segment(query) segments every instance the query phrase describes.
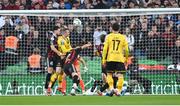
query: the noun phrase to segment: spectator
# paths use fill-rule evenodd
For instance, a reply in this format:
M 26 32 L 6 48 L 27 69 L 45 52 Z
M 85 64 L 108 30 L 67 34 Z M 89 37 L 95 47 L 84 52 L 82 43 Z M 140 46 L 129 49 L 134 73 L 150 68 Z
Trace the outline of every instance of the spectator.
M 159 57 L 160 50 L 159 52 L 160 49 L 159 48 L 160 43 L 159 45 L 160 42 L 160 38 L 152 31 L 150 31 L 149 30 L 148 35 L 144 40 L 145 47 L 145 51 L 147 55 L 147 58 L 150 59 L 158 59 Z
M 19 21 L 16 27 L 20 27 L 18 28 L 19 30 L 24 32 L 24 34 L 27 34 L 29 32 L 29 28 L 28 21 L 27 17 L 23 16 L 21 16 Z
M 44 70 L 44 69 L 42 65 L 43 65 L 42 61 L 42 57 L 39 49 L 38 48 L 34 48 L 33 52 L 28 58 L 28 70 L 27 68 L 28 72 L 34 73 L 41 72 L 45 71 Z
M 0 10 L 3 10 L 3 5 L 4 4 L 0 3 Z
M 4 51 L 4 33 L 3 29 L 0 29 L 0 57 L 2 53 L 3 55 Z
M 46 5 L 46 9 L 49 10 L 53 9 L 53 7 L 51 3 L 49 3 Z
M 169 25 L 165 27 L 165 31 L 162 35 L 162 37 L 164 41 L 162 42 L 164 42 L 163 51 L 164 52 L 161 52 L 165 54 L 162 56 L 166 56 L 171 55 L 171 50 L 173 49 L 175 40 L 176 38 L 176 36 L 172 31 L 171 25 L 170 27 Z
M 105 0 L 97 0 L 97 2 L 94 6 L 94 9 L 108 9 L 108 5 L 107 7 Z
M 132 53 L 134 50 L 134 44 L 135 40 L 134 42 L 134 37 L 129 28 L 127 26 L 126 31 L 126 33 L 125 33 L 128 43 L 130 53 Z
M 4 60 L 7 66 L 8 65 L 13 65 L 18 62 L 18 58 L 19 60 L 18 55 L 19 45 L 18 47 L 19 43 L 19 39 L 18 36 L 17 36 L 13 33 L 13 29 L 7 29 L 8 32 L 4 32 L 6 33 L 5 42 L 5 54 L 4 58 L 6 58 Z
M 100 42 L 100 37 L 102 34 L 107 35 L 107 32 L 101 29 L 103 28 L 101 26 L 97 26 L 95 30 L 93 35 L 95 48 L 95 51 L 94 51 L 97 56 L 96 52 L 97 53 L 100 53 L 100 46 L 101 40 Z
M 64 0 L 66 10 L 67 9 L 72 9 L 72 5 L 69 0 Z
M 176 39 L 175 43 L 175 47 L 174 45 L 172 52 L 172 57 L 173 63 L 174 65 L 178 65 L 179 64 L 180 66 L 180 36 Z

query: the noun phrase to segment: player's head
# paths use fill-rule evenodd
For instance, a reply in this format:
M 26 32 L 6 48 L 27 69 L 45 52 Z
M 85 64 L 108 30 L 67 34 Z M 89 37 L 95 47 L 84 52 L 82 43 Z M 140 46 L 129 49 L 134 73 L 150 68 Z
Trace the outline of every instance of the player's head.
M 53 31 L 56 35 L 60 35 L 60 27 L 58 26 L 54 26 Z
M 66 38 L 67 37 L 70 35 L 70 32 L 68 28 L 64 28 L 63 30 L 63 34 Z
M 112 30 L 118 32 L 120 28 L 119 24 L 116 22 L 112 24 Z
M 175 43 L 177 47 L 180 47 L 180 36 L 179 36 L 176 41 Z
M 104 34 L 103 33 L 100 37 L 101 42 L 102 44 L 105 40 L 106 35 Z
M 34 48 L 33 50 L 33 54 L 40 54 L 40 49 L 38 48 Z

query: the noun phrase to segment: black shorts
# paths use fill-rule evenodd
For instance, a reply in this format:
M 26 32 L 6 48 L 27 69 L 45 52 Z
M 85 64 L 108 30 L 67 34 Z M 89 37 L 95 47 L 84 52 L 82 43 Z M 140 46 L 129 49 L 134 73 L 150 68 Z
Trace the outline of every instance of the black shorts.
M 119 72 L 123 74 L 125 73 L 126 69 L 124 63 L 120 62 L 107 62 L 106 65 L 106 71 L 109 72 Z
M 56 67 L 63 67 L 63 60 L 58 56 L 52 56 L 54 57 L 49 57 L 47 61 L 48 61 L 47 64 L 48 62 L 48 67 L 53 67 L 54 70 L 56 70 Z
M 64 64 L 64 68 L 63 69 L 66 75 L 70 77 L 71 78 L 72 78 L 71 74 L 74 72 L 77 72 L 73 64 L 69 63 L 68 64 Z

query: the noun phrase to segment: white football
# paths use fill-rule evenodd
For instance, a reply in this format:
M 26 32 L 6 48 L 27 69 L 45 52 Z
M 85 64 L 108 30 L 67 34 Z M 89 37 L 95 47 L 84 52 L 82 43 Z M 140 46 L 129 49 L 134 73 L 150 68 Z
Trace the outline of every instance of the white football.
M 76 17 L 73 21 L 73 25 L 76 26 L 81 26 L 82 24 L 81 20 L 77 18 Z

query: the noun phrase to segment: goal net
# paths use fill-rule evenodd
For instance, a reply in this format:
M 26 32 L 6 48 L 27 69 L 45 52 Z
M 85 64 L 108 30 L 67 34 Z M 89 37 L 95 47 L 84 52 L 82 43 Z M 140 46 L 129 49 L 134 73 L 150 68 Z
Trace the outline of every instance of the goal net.
M 179 50 L 180 44 L 180 8 L 169 8 L 159 9 L 132 9 L 110 10 L 34 10 L 28 10 L 12 11 L 4 10 L 0 11 L 0 95 L 44 95 L 45 88 L 44 87 L 47 70 L 47 49 L 49 36 L 48 35 L 50 31 L 52 31 L 54 26 L 64 27 L 68 27 L 70 31 L 70 41 L 73 48 L 83 43 L 90 42 L 94 45 L 94 47 L 83 50 L 80 55 L 85 60 L 88 70 L 85 70 L 81 63 L 80 66 L 81 75 L 85 85 L 85 90 L 89 90 L 92 86 L 95 80 L 101 80 L 101 52 L 102 48 L 101 35 L 105 36 L 111 32 L 111 26 L 113 22 L 118 22 L 120 26 L 120 32 L 126 36 L 129 44 L 129 48 L 131 56 L 128 68 L 125 75 L 125 81 L 122 92 L 127 92 L 124 94 L 180 94 L 180 68 L 179 64 L 180 54 Z M 29 70 L 29 58 L 34 52 L 39 53 L 40 57 L 41 55 L 40 69 Z M 71 92 L 72 82 L 67 76 L 67 93 Z M 53 90 L 54 95 L 60 94 L 57 90 L 57 84 L 55 84 Z M 81 23 L 73 21 L 78 18 Z

